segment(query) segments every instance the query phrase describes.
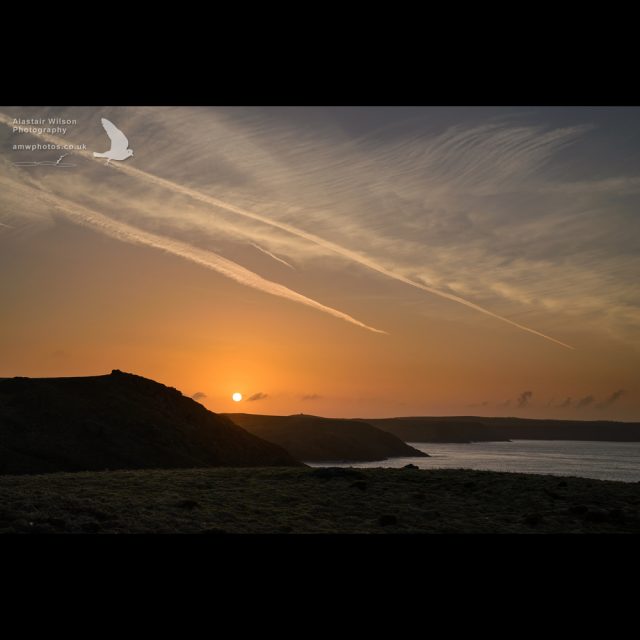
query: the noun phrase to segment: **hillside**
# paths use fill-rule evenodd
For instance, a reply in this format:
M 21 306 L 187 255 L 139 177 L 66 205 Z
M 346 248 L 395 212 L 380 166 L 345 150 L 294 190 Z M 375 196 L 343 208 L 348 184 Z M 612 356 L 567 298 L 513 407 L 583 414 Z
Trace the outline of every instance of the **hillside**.
M 111 469 L 183 468 L 221 466 L 275 466 L 300 464 L 286 451 L 247 432 L 223 416 L 213 413 L 175 389 L 142 377 L 114 370 L 110 375 L 87 377 L 55 378 L 6 378 L 0 380 L 0 474 L 20 474 Z
M 281 446 L 297 459 L 305 461 L 370 461 L 383 460 L 390 457 L 418 456 L 423 457 L 428 455 L 411 447 L 394 435 L 379 429 L 363 421 L 325 418 L 301 414 L 288 416 L 275 416 L 235 413 L 227 415 L 232 421 L 258 437 Z
M 427 442 L 448 443 L 494 441 L 506 441 L 516 439 L 539 440 L 572 440 L 597 441 L 640 442 L 640 423 L 630 423 L 607 421 L 580 421 L 468 416 L 447 416 L 445 417 L 410 417 L 362 419 L 366 423 L 371 424 L 398 437 L 407 442 Z
M 211 469 L 118 471 L 0 477 L 0 533 L 199 533 L 208 534 L 329 533 L 640 533 L 640 484 L 592 480 L 581 478 L 460 470 L 291 468 L 237 469 L 219 468 Z
M 483 423 L 433 420 L 429 418 L 391 418 L 387 419 L 364 419 L 367 423 L 372 424 L 378 428 L 394 435 L 406 442 L 460 443 L 464 443 L 484 441 L 506 441 L 510 439 L 502 430 Z

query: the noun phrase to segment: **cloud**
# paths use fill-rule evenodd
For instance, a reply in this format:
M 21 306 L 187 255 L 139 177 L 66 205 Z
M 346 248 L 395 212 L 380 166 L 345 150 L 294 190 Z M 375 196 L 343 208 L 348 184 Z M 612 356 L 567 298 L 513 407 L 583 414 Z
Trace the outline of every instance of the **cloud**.
M 418 127 L 393 115 L 393 136 L 383 135 L 384 126 L 357 139 L 331 123 L 331 110 L 320 127 L 309 127 L 307 117 L 285 118 L 275 110 L 242 109 L 140 108 L 101 109 L 123 125 L 132 140 L 144 141 L 145 156 L 137 156 L 136 165 L 144 167 L 147 176 L 114 168 L 96 191 L 89 179 L 83 183 L 54 176 L 62 190 L 74 190 L 77 197 L 103 201 L 108 210 L 137 226 L 166 227 L 168 236 L 189 236 L 198 244 L 241 238 L 248 250 L 252 242 L 276 256 L 295 257 L 295 266 L 333 256 L 355 262 L 391 277 L 400 278 L 466 299 L 505 318 L 543 329 L 545 336 L 587 327 L 633 345 L 640 327 L 640 309 L 637 294 L 638 257 L 633 242 L 640 227 L 637 211 L 638 175 L 621 175 L 599 160 L 599 144 L 607 145 L 606 136 L 589 136 L 587 126 L 551 127 L 543 110 L 517 111 L 477 126 L 470 117 L 454 127 L 439 123 L 444 114 L 424 109 Z M 75 111 L 81 117 L 75 141 L 104 141 L 97 113 L 86 108 Z M 127 175 L 133 179 L 122 207 L 111 201 Z M 580 141 L 580 161 L 572 166 L 570 144 Z M 85 164 L 101 166 L 88 157 Z M 469 324 L 478 319 L 467 313 Z
M 197 401 L 207 398 L 207 396 L 205 393 L 198 391 L 191 396 L 191 398 Z
M 567 397 L 563 402 L 557 405 L 560 408 L 566 408 L 570 407 L 572 403 L 572 399 L 571 397 Z
M 269 397 L 267 393 L 258 392 L 254 394 L 247 398 L 247 401 L 257 401 L 265 399 Z
M 606 399 L 598 404 L 596 408 L 606 408 L 612 405 L 617 402 L 622 395 L 627 392 L 623 388 L 614 392 Z
M 582 398 L 576 403 L 576 407 L 577 409 L 584 408 L 592 404 L 595 399 L 593 395 L 589 395 Z
M 494 124 L 470 129 L 455 127 L 427 142 L 422 154 L 425 164 L 430 166 L 435 175 L 441 174 L 449 179 L 450 186 L 485 184 L 490 176 L 495 183 L 512 175 L 521 167 L 531 169 L 546 159 L 551 151 L 563 146 L 583 132 L 584 128 L 572 128 L 547 131 L 524 127 L 502 130 Z M 405 275 L 396 268 L 390 268 L 360 250 L 356 251 L 292 224 L 276 220 L 231 202 L 137 168 L 130 164 L 117 164 L 114 169 L 154 185 L 200 202 L 270 226 L 315 244 L 333 253 L 397 281 L 460 304 L 524 331 L 538 336 L 568 349 L 575 349 L 568 344 L 451 292 Z M 60 144 L 60 140 L 48 134 L 38 135 L 51 143 Z M 9 126 L 13 119 L 0 112 L 0 122 Z M 76 153 L 96 161 L 90 152 L 78 151 Z M 411 145 L 405 142 L 405 155 L 411 150 Z M 356 321 L 361 326 L 373 331 L 379 331 Z M 357 166 L 352 166 L 350 171 L 357 172 Z
M 531 391 L 523 391 L 517 399 L 517 404 L 518 408 L 526 408 L 530 401 L 533 394 Z
M 255 243 L 251 241 L 250 245 L 275 260 L 283 264 L 292 269 L 295 269 L 291 264 Z
M 317 400 L 323 398 L 321 395 L 313 393 L 314 394 L 308 394 L 301 396 L 301 399 L 306 401 Z
M 20 186 L 22 190 L 55 207 L 73 222 L 87 226 L 121 241 L 149 246 L 183 258 L 199 265 L 217 272 L 243 285 L 306 305 L 365 329 L 377 333 L 387 333 L 363 323 L 349 315 L 338 310 L 327 306 L 257 274 L 242 266 L 211 251 L 201 249 L 175 239 L 148 232 L 119 221 L 87 208 L 54 195 L 45 193 L 39 190 Z

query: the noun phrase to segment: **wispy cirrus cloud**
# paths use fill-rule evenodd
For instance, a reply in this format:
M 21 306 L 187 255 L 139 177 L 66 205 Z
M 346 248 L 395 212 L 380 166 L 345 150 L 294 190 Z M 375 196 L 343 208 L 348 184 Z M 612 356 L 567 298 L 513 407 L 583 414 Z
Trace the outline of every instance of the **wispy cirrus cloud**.
M 558 179 L 548 169 L 591 131 L 587 125 L 555 127 L 496 120 L 490 124 L 411 129 L 389 138 L 381 134 L 352 139 L 329 127 L 314 133 L 255 110 L 214 110 L 181 108 L 164 110 L 161 115 L 152 109 L 123 110 L 121 114 L 140 143 L 143 172 L 133 166 L 121 169 L 138 182 L 130 188 L 144 191 L 145 200 L 157 202 L 155 207 L 125 206 L 118 210 L 130 223 L 152 229 L 162 227 L 164 236 L 235 240 L 255 244 L 284 262 L 317 263 L 332 255 L 409 286 L 423 290 L 554 341 L 554 334 L 569 335 L 575 319 L 627 341 L 640 326 L 640 300 L 634 283 L 640 262 L 630 243 L 639 224 L 622 201 L 611 207 L 611 196 L 618 188 L 634 194 L 639 177 L 633 175 L 606 177 L 598 180 Z M 106 184 L 103 193 L 90 196 L 96 199 L 113 195 Z M 74 196 L 86 197 L 77 186 Z M 178 202 L 182 215 L 174 215 Z
M 26 198 L 30 197 L 53 206 L 73 222 L 87 226 L 106 235 L 125 242 L 152 247 L 183 258 L 199 265 L 217 272 L 243 285 L 308 306 L 360 327 L 376 333 L 386 333 L 369 326 L 347 314 L 318 302 L 279 284 L 262 277 L 246 268 L 211 251 L 203 250 L 183 242 L 148 232 L 113 219 L 100 213 L 53 195 L 28 187 L 20 187 Z M 7 181 L 0 176 L 0 182 Z
M 421 279 L 407 277 L 396 269 L 387 267 L 362 251 L 356 251 L 292 224 L 275 219 L 185 185 L 139 169 L 130 164 L 114 165 L 115 169 L 143 181 L 203 203 L 267 225 L 315 244 L 331 252 L 383 275 L 408 285 L 457 303 L 572 350 L 570 345 L 537 330 L 492 311 L 453 292 L 437 288 Z M 477 179 L 476 173 L 484 174 L 483 164 L 479 162 L 469 164 L 475 153 L 478 159 L 482 155 L 486 155 L 492 147 L 482 135 L 487 126 L 471 132 L 456 132 L 452 135 L 436 139 L 431 152 L 445 155 L 444 164 L 446 168 L 448 156 L 464 153 L 465 168 L 456 172 L 456 183 Z M 511 131 L 511 137 L 502 132 L 493 141 L 493 146 L 500 148 L 497 152 L 509 160 L 504 166 L 514 166 L 526 154 L 537 157 L 545 147 L 575 133 L 571 131 L 556 132 L 552 135 L 540 134 L 526 138 L 524 130 Z M 48 134 L 40 134 L 42 138 L 52 143 L 61 143 L 56 137 Z M 504 172 L 496 166 L 492 174 L 494 180 L 499 180 Z M 11 119 L 5 114 L 0 114 L 0 122 L 8 125 Z M 79 155 L 93 159 L 89 151 L 79 151 Z M 262 250 L 274 257 L 268 250 Z M 349 167 L 352 173 L 356 169 Z M 525 137 L 528 141 L 522 144 Z M 430 157 L 427 151 L 426 160 Z

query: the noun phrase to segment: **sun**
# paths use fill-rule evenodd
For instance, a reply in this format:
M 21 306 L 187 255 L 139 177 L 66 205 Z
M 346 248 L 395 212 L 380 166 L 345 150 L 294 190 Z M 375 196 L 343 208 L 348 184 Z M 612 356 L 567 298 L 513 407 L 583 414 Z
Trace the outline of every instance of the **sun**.
M 235 402 L 240 402 L 242 399 L 242 394 L 238 392 L 234 392 L 232 395 L 232 400 Z

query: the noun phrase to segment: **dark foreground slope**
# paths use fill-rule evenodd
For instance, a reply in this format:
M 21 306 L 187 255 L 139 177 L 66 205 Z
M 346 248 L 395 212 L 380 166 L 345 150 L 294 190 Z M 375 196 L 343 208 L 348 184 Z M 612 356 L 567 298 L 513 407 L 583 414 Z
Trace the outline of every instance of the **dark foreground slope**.
M 640 423 L 631 423 L 607 421 L 581 421 L 465 416 L 454 416 L 450 417 L 407 417 L 376 419 L 362 419 L 366 422 L 395 435 L 407 442 L 461 442 L 504 441 L 516 439 L 539 440 L 562 440 L 640 442 Z
M 22 533 L 108 532 L 115 533 L 526 533 L 640 532 L 640 483 L 607 482 L 589 479 L 459 470 L 283 468 L 258 469 L 220 468 L 216 469 L 121 471 L 0 477 L 0 531 Z
M 362 421 L 326 418 L 307 415 L 275 416 L 235 413 L 226 415 L 234 422 L 255 435 L 284 448 L 297 459 L 307 461 L 377 461 L 393 457 L 423 457 L 428 455 L 409 446 L 399 438 Z
M 135 375 L 114 371 L 111 375 L 73 378 L 13 378 L 0 380 L 0 474 L 14 474 L 111 469 L 176 468 L 220 466 L 263 466 L 300 464 L 284 450 L 245 431 L 223 416 L 214 414 L 175 389 Z

